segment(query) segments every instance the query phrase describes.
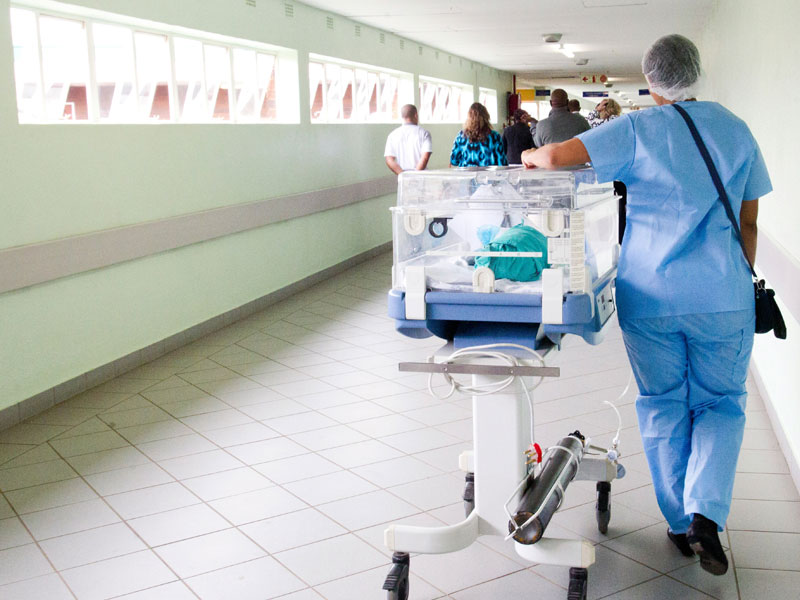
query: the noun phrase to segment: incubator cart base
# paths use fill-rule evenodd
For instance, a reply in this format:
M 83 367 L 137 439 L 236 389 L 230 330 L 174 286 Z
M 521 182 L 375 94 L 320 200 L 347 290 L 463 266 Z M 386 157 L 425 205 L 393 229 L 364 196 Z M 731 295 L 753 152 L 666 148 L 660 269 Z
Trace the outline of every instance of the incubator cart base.
M 464 501 L 467 514 L 464 520 L 454 525 L 438 527 L 391 525 L 385 531 L 385 544 L 394 554 L 393 565 L 384 585 L 389 600 L 407 600 L 409 592 L 410 553 L 432 554 L 453 552 L 466 548 L 482 535 L 507 536 L 509 519 L 504 507 L 509 499 L 509 495 L 527 475 L 526 452 L 530 444 L 530 418 L 528 402 L 521 387 L 514 386 L 516 392 L 473 396 L 473 450 L 462 453 L 459 459 L 459 468 L 466 473 Z M 588 579 L 586 570 L 595 560 L 594 545 L 584 540 L 563 539 L 544 537 L 534 544 L 526 545 L 513 541 L 517 554 L 533 563 L 574 567 L 570 572 L 569 600 L 582 600 L 586 598 Z M 600 531 L 606 533 L 610 514 L 610 482 L 617 477 L 618 464 L 607 457 L 601 458 L 583 457 L 575 479 L 598 481 L 597 517 Z M 452 372 L 473 372 L 472 381 L 474 386 L 492 383 L 509 376 L 477 374 L 491 370 L 511 370 L 507 367 L 483 365 L 450 365 L 446 367 Z M 430 371 L 433 365 L 424 363 L 401 364 L 401 370 Z M 548 376 L 558 376 L 558 369 L 534 367 L 529 371 Z

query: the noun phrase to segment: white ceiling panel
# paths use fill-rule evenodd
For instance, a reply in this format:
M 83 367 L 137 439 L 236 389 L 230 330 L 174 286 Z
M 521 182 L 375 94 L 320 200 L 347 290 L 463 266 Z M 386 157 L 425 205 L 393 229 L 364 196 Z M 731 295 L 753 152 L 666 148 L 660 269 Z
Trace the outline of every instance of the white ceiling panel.
M 580 73 L 604 73 L 619 85 L 626 85 L 629 96 L 645 85 L 640 68 L 641 54 L 656 38 L 669 33 L 678 33 L 698 39 L 716 0 L 526 0 L 496 0 L 490 3 L 485 0 L 305 0 L 304 3 L 429 46 L 516 74 L 519 86 L 557 77 L 567 77 L 566 81 L 576 81 Z M 588 65 L 580 66 L 541 40 L 544 33 L 562 33 L 561 42 L 579 58 L 588 58 Z

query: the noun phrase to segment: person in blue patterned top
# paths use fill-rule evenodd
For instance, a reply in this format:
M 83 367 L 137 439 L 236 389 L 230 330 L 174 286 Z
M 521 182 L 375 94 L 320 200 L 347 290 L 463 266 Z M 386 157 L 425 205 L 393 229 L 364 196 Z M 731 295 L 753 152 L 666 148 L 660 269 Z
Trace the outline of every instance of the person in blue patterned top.
M 488 111 L 485 106 L 477 102 L 470 106 L 463 130 L 459 132 L 454 142 L 450 158 L 450 165 L 456 167 L 481 166 L 507 166 L 506 145 L 500 134 L 492 129 Z

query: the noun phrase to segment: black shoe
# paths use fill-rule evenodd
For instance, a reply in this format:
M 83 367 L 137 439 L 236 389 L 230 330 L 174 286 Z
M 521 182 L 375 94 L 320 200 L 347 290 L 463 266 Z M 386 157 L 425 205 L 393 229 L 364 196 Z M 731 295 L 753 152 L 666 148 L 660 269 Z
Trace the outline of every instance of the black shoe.
M 695 514 L 687 532 L 687 541 L 692 550 L 699 555 L 701 567 L 708 572 L 717 575 L 724 575 L 728 569 L 728 561 L 719 539 L 717 524 L 700 514 Z
M 675 534 L 669 528 L 667 534 L 669 538 L 684 556 L 689 557 L 694 557 L 694 552 L 689 544 L 686 534 Z

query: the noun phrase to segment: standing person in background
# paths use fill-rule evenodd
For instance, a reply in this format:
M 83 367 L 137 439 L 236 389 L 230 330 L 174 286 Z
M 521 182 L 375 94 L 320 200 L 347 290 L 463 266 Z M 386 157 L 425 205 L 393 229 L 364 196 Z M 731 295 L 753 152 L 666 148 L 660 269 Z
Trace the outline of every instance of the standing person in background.
M 579 113 L 581 109 L 580 103 L 579 100 L 575 99 L 571 99 L 568 103 L 568 108 L 571 113 Z
M 418 111 L 414 105 L 408 104 L 402 107 L 401 114 L 404 124 L 391 132 L 387 139 L 384 156 L 387 165 L 391 171 L 398 175 L 405 170 L 424 170 L 432 153 L 432 142 L 430 133 L 418 125 Z
M 613 99 L 609 98 L 603 100 L 588 114 L 587 119 L 591 127 L 594 128 L 606 123 L 621 116 L 621 106 Z
M 525 166 L 555 168 L 591 161 L 599 182 L 623 180 L 628 190 L 627 222 L 616 281 L 619 322 L 639 392 L 636 407 L 642 439 L 659 506 L 668 523 L 668 537 L 686 557 L 698 553 L 702 569 L 719 576 L 728 570 L 728 561 L 719 537 L 730 510 L 736 467 L 745 427 L 746 379 L 754 338 L 755 314 L 753 283 L 749 267 L 756 259 L 758 199 L 773 189 L 762 154 L 746 123 L 718 103 L 695 101 L 701 71 L 699 51 L 691 41 L 677 34 L 659 38 L 645 53 L 641 65 L 656 107 L 628 114 L 568 141 L 524 153 Z M 746 256 L 696 142 L 678 108 L 693 121 L 724 186 L 734 218 L 738 221 Z
M 504 129 L 502 137 L 507 149 L 507 161 L 509 165 L 517 165 L 521 164 L 521 152 L 533 147 L 533 139 L 530 128 L 527 123 L 531 118 L 529 114 L 523 109 L 516 109 L 513 115 L 514 124 Z
M 559 88 L 552 91 L 550 100 L 551 110 L 548 117 L 539 121 L 534 139 L 534 146 L 540 147 L 546 144 L 562 142 L 568 140 L 581 133 L 590 129 L 588 122 L 581 115 L 569 112 L 567 91 Z
M 451 153 L 450 160 L 451 166 L 459 167 L 476 166 L 507 166 L 505 142 L 499 133 L 492 129 L 488 111 L 483 104 L 476 102 L 470 106 L 465 124 L 455 139 Z

